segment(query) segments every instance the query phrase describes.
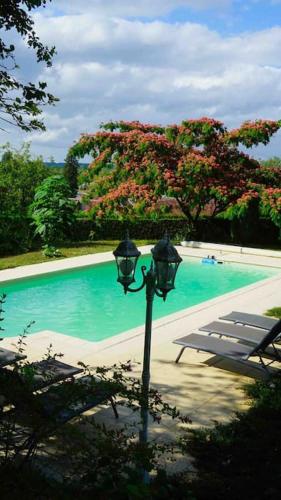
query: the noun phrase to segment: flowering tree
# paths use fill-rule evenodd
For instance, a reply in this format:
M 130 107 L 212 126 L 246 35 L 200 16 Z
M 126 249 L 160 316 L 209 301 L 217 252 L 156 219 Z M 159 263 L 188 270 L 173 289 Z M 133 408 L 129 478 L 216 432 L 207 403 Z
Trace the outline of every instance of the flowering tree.
M 245 208 L 252 197 L 259 197 L 263 213 L 269 215 L 275 222 L 279 221 L 281 173 L 280 169 L 263 167 L 257 161 L 238 149 L 240 144 L 249 148 L 260 143 L 267 144 L 272 136 L 281 127 L 281 121 L 258 120 L 254 122 L 246 122 L 238 129 L 228 131 L 221 122 L 207 117 L 195 120 L 185 120 L 181 124 L 164 127 L 136 122 L 112 122 L 102 125 L 102 131 L 92 134 L 83 134 L 80 139 L 71 149 L 71 154 L 80 157 L 90 153 L 93 157 L 93 161 L 84 175 L 84 181 L 88 186 L 89 209 L 98 216 L 139 214 L 153 212 L 157 202 L 163 195 L 171 196 L 176 199 L 181 210 L 193 226 L 197 222 L 207 204 L 213 216 L 226 211 L 232 216 L 237 215 L 237 207 Z

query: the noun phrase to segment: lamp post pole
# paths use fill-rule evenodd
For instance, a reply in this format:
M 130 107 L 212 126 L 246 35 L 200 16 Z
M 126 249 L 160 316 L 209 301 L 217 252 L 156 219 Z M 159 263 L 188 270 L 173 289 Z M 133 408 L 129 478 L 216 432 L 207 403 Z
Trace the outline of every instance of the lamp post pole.
M 146 291 L 146 316 L 145 325 L 144 348 L 141 396 L 141 417 L 142 427 L 139 433 L 139 440 L 142 445 L 147 445 L 148 437 L 149 397 L 150 369 L 151 338 L 152 328 L 152 317 L 153 303 L 155 294 L 165 300 L 168 292 L 174 288 L 174 282 L 177 270 L 179 265 L 182 260 L 171 243 L 167 233 L 152 250 L 152 255 L 153 259 L 151 263 L 150 268 L 146 273 L 146 266 L 141 267 L 143 278 L 142 284 L 137 288 L 130 288 L 130 285 L 136 280 L 134 278 L 136 266 L 140 253 L 133 242 L 129 238 L 128 232 L 125 239 L 121 242 L 113 253 L 116 259 L 118 274 L 118 280 L 123 286 L 125 294 L 129 291 L 135 293 L 141 290 L 145 287 Z M 149 483 L 149 475 L 147 471 L 143 469 L 143 483 Z
M 155 274 L 151 267 L 146 276 L 146 318 L 145 325 L 144 348 L 143 364 L 142 379 L 142 398 L 141 411 L 142 429 L 139 434 L 141 444 L 142 443 L 146 443 L 148 436 L 148 406 L 149 400 L 148 396 L 149 392 L 150 374 L 150 362 L 151 344 L 152 322 L 152 317 L 153 303 L 155 292 Z

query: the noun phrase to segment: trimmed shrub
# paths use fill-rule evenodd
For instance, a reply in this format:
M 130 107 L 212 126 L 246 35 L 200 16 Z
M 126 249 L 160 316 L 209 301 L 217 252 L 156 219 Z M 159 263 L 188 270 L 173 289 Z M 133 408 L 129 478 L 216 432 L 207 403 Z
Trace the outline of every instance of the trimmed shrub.
M 127 228 L 129 231 L 130 237 L 134 239 L 157 239 L 161 238 L 166 230 L 174 240 L 179 241 L 186 239 L 191 239 L 190 234 L 191 228 L 187 219 L 183 218 L 148 219 L 141 218 L 133 220 L 105 219 L 97 221 L 82 219 L 77 219 L 73 229 L 73 241 L 85 241 L 91 239 L 122 239 Z M 206 218 L 199 219 L 197 233 L 191 237 L 199 241 L 243 245 L 271 245 L 276 246 L 280 245 L 278 228 L 270 221 L 266 219 L 259 219 L 259 230 L 254 234 L 249 234 L 245 229 L 243 225 L 243 221 L 236 220 L 232 221 L 220 218 Z
M 185 239 L 191 239 L 190 234 L 191 229 L 187 220 L 182 218 L 148 219 L 125 220 L 107 219 L 96 221 L 78 217 L 74 222 L 73 226 L 68 229 L 67 237 L 70 241 L 77 242 L 90 240 L 111 239 L 122 240 L 127 228 L 132 239 L 140 239 L 156 240 L 161 238 L 166 230 L 174 241 L 179 242 Z M 269 219 L 259 219 L 259 229 L 255 234 L 248 232 L 242 220 L 231 221 L 219 218 L 214 219 L 205 217 L 199 220 L 197 233 L 191 238 L 199 241 L 254 246 L 267 246 L 280 247 L 279 233 L 278 229 Z M 32 222 L 31 218 L 14 217 L 0 218 L 0 255 L 6 255 L 40 247 L 40 238 L 32 234 L 31 226 Z

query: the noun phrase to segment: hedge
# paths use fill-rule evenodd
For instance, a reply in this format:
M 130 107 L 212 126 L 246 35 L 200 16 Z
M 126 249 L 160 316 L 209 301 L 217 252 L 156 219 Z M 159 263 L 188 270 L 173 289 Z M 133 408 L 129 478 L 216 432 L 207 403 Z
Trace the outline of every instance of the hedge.
M 198 225 L 196 233 L 190 234 L 191 229 L 187 219 L 175 218 L 157 219 L 156 220 L 146 219 L 127 220 L 105 219 L 98 223 L 89 220 L 81 219 L 77 220 L 73 233 L 73 239 L 77 241 L 81 241 L 89 239 L 122 239 L 127 229 L 129 230 L 130 237 L 136 239 L 159 239 L 164 233 L 167 230 L 171 237 L 180 240 L 192 238 L 201 241 L 249 245 L 280 246 L 279 233 L 279 229 L 269 220 L 260 218 L 257 225 L 249 224 L 241 220 L 230 221 L 222 218 L 203 218 L 198 221 Z
M 33 244 L 33 236 L 34 230 L 31 225 L 31 220 L 24 217 L 19 216 L 14 216 L 6 217 L 0 216 L 0 255 L 6 255 L 15 253 L 19 252 L 23 252 L 29 249 Z
M 161 238 L 166 230 L 174 240 L 193 239 L 200 241 L 219 243 L 225 243 L 250 246 L 255 245 L 280 247 L 280 231 L 270 220 L 260 219 L 254 223 L 240 220 L 231 221 L 222 219 L 203 218 L 199 220 L 196 233 L 191 235 L 188 219 L 176 218 L 157 219 L 159 220 L 145 219 L 127 220 L 105 219 L 98 222 L 87 219 L 77 219 L 69 235 L 69 240 L 74 241 L 98 240 L 103 239 L 123 239 L 126 229 L 129 229 L 130 238 L 154 240 Z M 33 237 L 32 220 L 19 217 L 9 218 L 0 218 L 0 255 L 7 255 L 24 251 L 33 248 L 40 248 L 40 239 Z
M 157 220 L 147 219 L 125 220 L 105 219 L 98 223 L 88 220 L 78 219 L 73 234 L 75 239 L 80 240 L 85 240 L 89 239 L 89 236 L 94 239 L 123 239 L 123 238 L 127 229 L 128 230 L 131 238 L 138 239 L 159 239 L 165 232 L 167 230 L 172 238 L 178 235 L 182 235 L 183 238 L 188 232 L 189 227 L 186 219 L 178 219 L 161 219 Z

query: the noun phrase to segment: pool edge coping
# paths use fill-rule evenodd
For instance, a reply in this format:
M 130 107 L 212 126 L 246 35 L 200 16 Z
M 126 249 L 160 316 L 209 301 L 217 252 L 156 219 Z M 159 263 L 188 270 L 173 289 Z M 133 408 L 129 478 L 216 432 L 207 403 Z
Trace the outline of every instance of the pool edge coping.
M 5 269 L 0 271 L 0 284 L 5 282 L 45 275 L 52 273 L 91 266 L 91 265 L 114 261 L 114 257 L 111 251 L 66 258 L 49 262 L 28 265 Z M 262 255 L 255 255 L 244 253 L 232 252 L 231 245 L 227 251 L 225 245 L 217 245 L 217 249 L 221 251 L 221 255 L 224 261 L 249 265 L 259 265 L 263 267 L 269 267 L 280 268 L 281 273 L 281 257 L 274 257 Z M 176 245 L 177 250 L 183 255 L 198 258 L 202 258 L 205 254 L 206 248 L 196 247 L 187 247 Z M 154 245 L 144 245 L 139 247 L 143 255 L 150 253 Z M 264 263 L 252 262 L 254 257 L 261 257 Z M 246 261 L 250 258 L 251 262 Z M 276 258 L 278 262 L 274 262 Z

